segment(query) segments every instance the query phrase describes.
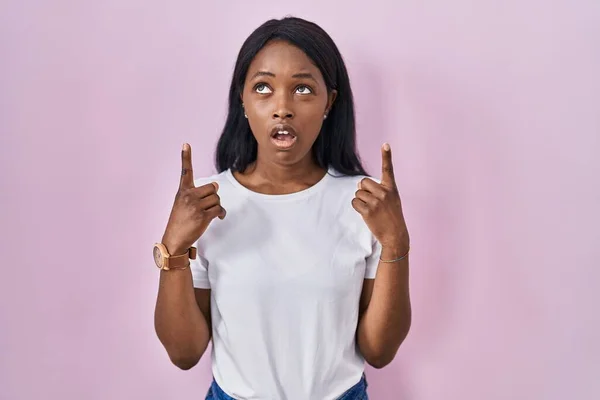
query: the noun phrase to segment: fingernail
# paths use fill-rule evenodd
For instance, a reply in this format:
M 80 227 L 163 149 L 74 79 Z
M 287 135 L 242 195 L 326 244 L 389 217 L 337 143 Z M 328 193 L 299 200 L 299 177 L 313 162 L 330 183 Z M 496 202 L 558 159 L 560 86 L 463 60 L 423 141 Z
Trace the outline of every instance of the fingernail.
M 389 151 L 390 149 L 390 145 L 388 143 L 384 143 L 383 147 L 385 151 Z

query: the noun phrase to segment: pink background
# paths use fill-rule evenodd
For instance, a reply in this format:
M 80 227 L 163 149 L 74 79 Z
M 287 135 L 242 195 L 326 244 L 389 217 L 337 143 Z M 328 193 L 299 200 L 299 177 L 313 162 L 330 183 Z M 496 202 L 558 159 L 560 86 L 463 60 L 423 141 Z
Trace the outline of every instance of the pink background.
M 0 5 L 0 206 L 2 272 L 0 276 L 0 400 L 17 399 L 203 399 L 210 377 L 208 357 L 188 373 L 171 366 L 153 331 L 153 315 L 158 273 L 151 259 L 151 244 L 161 237 L 178 183 L 181 143 L 188 141 L 193 145 L 196 176 L 212 173 L 213 150 L 224 119 L 229 81 L 237 51 L 248 33 L 268 18 L 292 14 L 316 21 L 331 34 L 347 60 L 356 98 L 360 150 L 371 173 L 379 177 L 381 142 L 390 141 L 413 244 L 411 280 L 415 322 L 394 363 L 382 370 L 367 370 L 373 400 L 547 400 L 600 398 L 599 236 L 600 211 L 600 4 L 597 0 L 581 1 L 334 1 L 171 2 L 150 0 L 72 1 L 2 1 Z

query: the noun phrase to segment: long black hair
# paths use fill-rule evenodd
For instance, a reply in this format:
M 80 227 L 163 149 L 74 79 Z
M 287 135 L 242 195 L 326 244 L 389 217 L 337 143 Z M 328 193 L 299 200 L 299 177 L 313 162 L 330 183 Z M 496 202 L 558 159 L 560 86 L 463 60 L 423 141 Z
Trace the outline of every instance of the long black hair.
M 256 29 L 246 40 L 240 49 L 234 70 L 229 93 L 229 107 L 227 119 L 216 149 L 215 160 L 216 168 L 220 172 L 230 169 L 242 172 L 257 159 L 257 143 L 244 116 L 241 100 L 241 96 L 249 66 L 256 55 L 271 40 L 283 40 L 299 48 L 311 59 L 321 72 L 329 93 L 333 90 L 337 90 L 337 97 L 312 148 L 314 158 L 320 167 L 327 169 L 331 167 L 345 175 L 367 175 L 362 165 L 356 150 L 356 135 L 354 105 L 348 74 L 342 57 L 337 47 L 329 35 L 316 24 L 296 17 L 287 17 L 280 20 L 273 19 L 266 22 Z

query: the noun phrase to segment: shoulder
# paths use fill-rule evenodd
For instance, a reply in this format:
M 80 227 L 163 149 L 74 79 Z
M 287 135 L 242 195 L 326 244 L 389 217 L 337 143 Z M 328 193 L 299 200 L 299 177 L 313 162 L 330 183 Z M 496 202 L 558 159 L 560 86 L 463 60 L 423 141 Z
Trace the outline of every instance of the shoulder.
M 353 194 L 358 188 L 358 183 L 364 179 L 371 179 L 376 182 L 380 183 L 379 179 L 364 175 L 345 175 L 338 172 L 332 169 L 330 169 L 328 173 L 329 175 L 328 183 L 330 188 L 334 190 L 338 190 L 344 192 L 351 191 Z
M 223 172 L 205 176 L 194 179 L 194 183 L 195 187 L 200 187 L 207 184 L 214 182 L 218 183 L 220 187 L 229 182 L 228 175 L 229 171 L 223 171 Z
M 329 173 L 327 194 L 324 207 L 329 207 L 330 211 L 336 215 L 336 222 L 342 225 L 345 230 L 349 233 L 348 237 L 352 237 L 359 245 L 370 249 L 374 239 L 369 229 L 365 223 L 362 217 L 352 206 L 352 201 L 355 197 L 358 190 L 358 183 L 364 179 L 371 179 L 376 182 L 380 183 L 380 180 L 366 175 L 345 175 L 331 169 Z
M 358 190 L 358 184 L 364 179 L 371 179 L 379 183 L 379 179 L 374 178 L 366 175 L 346 175 L 330 169 L 328 173 L 327 188 L 325 191 L 326 203 L 332 207 L 336 208 L 339 207 L 347 212 L 344 215 L 348 213 L 353 217 L 359 216 L 352 207 L 352 202 Z
M 215 182 L 218 184 L 218 189 L 217 193 L 221 201 L 221 205 L 227 208 L 244 201 L 244 197 L 239 195 L 239 191 L 235 189 L 237 188 L 230 170 L 226 170 L 222 172 L 194 179 L 194 183 L 195 187 L 200 187 Z

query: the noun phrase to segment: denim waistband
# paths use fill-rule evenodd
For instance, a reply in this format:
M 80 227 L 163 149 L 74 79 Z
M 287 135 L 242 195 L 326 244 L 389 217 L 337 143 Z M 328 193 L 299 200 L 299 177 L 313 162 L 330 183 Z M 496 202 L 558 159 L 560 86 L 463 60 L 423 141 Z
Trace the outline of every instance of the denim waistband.
M 336 400 L 368 400 L 369 398 L 367 393 L 367 389 L 368 385 L 365 375 L 363 374 L 360 381 L 345 392 Z M 225 393 L 219 386 L 213 378 L 212 383 L 206 395 L 205 400 L 236 400 Z M 314 399 L 306 399 L 309 400 L 316 400 Z

